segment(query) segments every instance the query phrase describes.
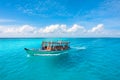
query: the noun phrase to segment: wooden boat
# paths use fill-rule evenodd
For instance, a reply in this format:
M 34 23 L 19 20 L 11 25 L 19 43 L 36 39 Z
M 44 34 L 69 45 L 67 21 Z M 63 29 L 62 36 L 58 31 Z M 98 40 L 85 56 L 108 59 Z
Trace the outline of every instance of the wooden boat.
M 61 54 L 67 50 L 70 49 L 69 43 L 71 42 L 62 41 L 52 42 L 47 42 L 43 41 L 42 43 L 42 47 L 38 49 L 30 49 L 24 48 L 27 53 L 31 55 L 35 55 L 44 54 L 48 55 L 51 54 L 56 55 L 57 54 Z

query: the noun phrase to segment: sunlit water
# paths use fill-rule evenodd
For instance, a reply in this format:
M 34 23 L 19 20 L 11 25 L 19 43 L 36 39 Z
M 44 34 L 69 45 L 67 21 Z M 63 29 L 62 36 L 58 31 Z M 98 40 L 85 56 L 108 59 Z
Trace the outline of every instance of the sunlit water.
M 120 38 L 65 38 L 59 40 L 67 40 L 70 41 L 71 50 L 60 55 L 46 55 L 48 56 L 41 55 L 31 56 L 27 54 L 24 50 L 25 46 L 27 48 L 38 48 L 42 45 L 40 45 L 43 40 L 58 40 L 60 39 L 55 38 L 51 39 L 49 38 L 42 38 L 38 39 L 0 39 L 0 80 L 120 80 Z

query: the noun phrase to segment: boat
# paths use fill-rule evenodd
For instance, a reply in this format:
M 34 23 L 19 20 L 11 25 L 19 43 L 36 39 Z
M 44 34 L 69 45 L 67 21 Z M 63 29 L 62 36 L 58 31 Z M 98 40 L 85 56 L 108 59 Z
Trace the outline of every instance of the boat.
M 69 43 L 71 42 L 65 41 L 53 41 L 55 42 L 49 41 L 43 41 L 41 47 L 41 48 L 36 49 L 32 49 L 24 48 L 26 52 L 30 55 L 38 55 L 42 54 L 47 55 L 51 54 L 54 55 L 61 54 L 66 51 L 70 49 Z

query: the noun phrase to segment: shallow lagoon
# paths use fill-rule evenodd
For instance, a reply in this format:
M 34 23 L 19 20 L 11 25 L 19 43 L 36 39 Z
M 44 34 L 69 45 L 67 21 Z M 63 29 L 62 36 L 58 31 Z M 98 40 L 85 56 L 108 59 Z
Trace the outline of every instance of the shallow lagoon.
M 0 39 L 0 80 L 120 80 L 120 38 L 64 38 L 62 39 L 61 37 L 61 40 L 68 40 L 70 41 L 71 51 L 65 53 L 61 55 L 55 56 L 49 55 L 51 56 L 28 56 L 26 52 L 24 50 L 25 47 L 30 48 L 38 48 L 40 47 L 40 43 L 44 40 L 60 40 L 57 38 L 35 38 L 23 39 L 21 38 L 17 39 L 13 39 L 7 38 L 9 39 Z

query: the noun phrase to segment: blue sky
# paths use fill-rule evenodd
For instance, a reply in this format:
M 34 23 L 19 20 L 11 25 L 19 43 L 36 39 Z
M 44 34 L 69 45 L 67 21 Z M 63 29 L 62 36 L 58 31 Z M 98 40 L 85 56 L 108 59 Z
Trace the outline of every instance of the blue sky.
M 0 37 L 40 37 L 48 35 L 46 36 L 49 37 L 56 37 L 59 33 L 60 35 L 60 37 L 75 37 L 73 36 L 80 37 L 98 37 L 96 36 L 102 37 L 106 36 L 107 37 L 119 37 L 120 35 L 120 1 L 118 0 L 1 0 L 0 3 Z

